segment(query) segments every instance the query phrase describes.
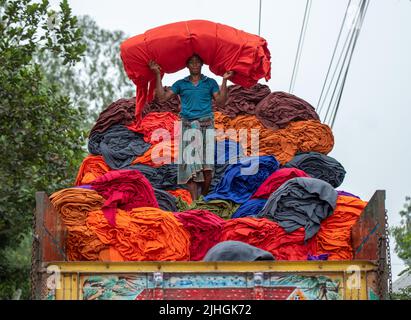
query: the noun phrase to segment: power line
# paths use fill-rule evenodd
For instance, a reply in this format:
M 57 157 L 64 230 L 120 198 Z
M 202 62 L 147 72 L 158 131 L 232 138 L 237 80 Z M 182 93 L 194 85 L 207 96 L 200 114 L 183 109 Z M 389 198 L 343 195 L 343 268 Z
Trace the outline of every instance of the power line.
M 262 5 L 262 0 L 259 0 L 259 19 L 258 32 L 259 37 L 261 33 L 261 21 Z
M 306 32 L 309 19 L 312 1 L 313 0 L 307 0 L 305 10 L 304 17 L 300 34 L 298 46 L 295 59 L 293 71 L 291 80 L 290 85 L 289 92 L 292 93 L 294 89 L 296 77 L 297 76 L 300 60 Z

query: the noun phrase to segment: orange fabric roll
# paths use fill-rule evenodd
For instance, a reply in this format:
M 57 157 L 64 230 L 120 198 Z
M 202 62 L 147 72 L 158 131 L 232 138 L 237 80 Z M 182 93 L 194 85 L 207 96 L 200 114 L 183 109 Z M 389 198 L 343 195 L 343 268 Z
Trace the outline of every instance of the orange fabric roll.
M 112 246 L 107 247 L 109 248 L 104 249 L 99 252 L 99 260 L 101 261 L 116 262 L 120 262 L 125 261 L 123 256 Z
M 322 221 L 320 229 L 316 236 L 317 254 L 329 254 L 329 260 L 353 260 L 353 250 L 351 244 L 351 231 L 352 227 L 358 220 L 367 203 L 357 198 L 346 196 L 338 196 L 336 209 L 334 211 L 328 218 Z
M 94 232 L 90 230 L 85 226 L 78 226 L 70 228 L 72 229 L 69 231 L 66 240 L 66 251 L 67 257 L 69 261 L 95 261 L 99 259 L 99 252 L 107 248 L 107 246 L 101 242 Z
M 79 169 L 75 182 L 75 186 L 77 186 L 91 183 L 92 181 L 110 171 L 109 166 L 105 162 L 101 155 L 88 155 L 83 161 Z
M 147 165 L 153 167 L 159 167 L 167 164 L 174 163 L 178 158 L 178 144 L 173 141 L 163 141 L 150 147 L 150 149 L 145 152 L 142 156 L 136 158 L 132 163 L 132 165 L 137 164 L 142 164 Z M 154 158 L 158 161 L 153 161 Z
M 193 201 L 191 195 L 189 191 L 185 189 L 177 189 L 175 190 L 167 190 L 167 192 L 176 197 L 179 197 L 183 200 L 188 204 L 191 205 L 192 201 Z
M 189 260 L 190 256 L 190 236 L 188 232 L 178 220 L 174 216 L 171 212 L 166 212 L 156 208 L 146 207 L 144 208 L 137 208 L 130 211 L 117 210 L 116 221 L 116 227 L 111 227 L 106 220 L 102 211 L 94 211 L 88 216 L 87 225 L 90 229 L 94 231 L 102 242 L 115 248 L 125 261 L 176 261 Z

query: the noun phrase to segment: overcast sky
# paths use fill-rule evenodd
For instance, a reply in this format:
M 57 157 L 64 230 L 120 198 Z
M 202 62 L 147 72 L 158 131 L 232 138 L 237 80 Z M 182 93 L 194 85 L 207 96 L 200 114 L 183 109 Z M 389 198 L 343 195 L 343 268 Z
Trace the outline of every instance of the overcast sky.
M 356 48 L 334 128 L 335 146 L 330 155 L 342 163 L 348 173 L 340 189 L 356 194 L 368 201 L 377 189 L 387 190 L 386 205 L 391 226 L 401 221 L 398 212 L 402 209 L 406 195 L 411 195 L 411 138 L 411 0 L 371 0 L 370 4 Z M 148 29 L 172 22 L 196 19 L 204 19 L 225 24 L 254 34 L 258 33 L 259 0 L 156 0 L 144 1 L 122 0 L 68 0 L 75 15 L 89 14 L 103 29 L 120 30 L 131 36 L 143 33 Z M 316 106 L 348 0 L 313 0 L 309 22 L 299 71 L 293 93 Z M 267 83 L 273 91 L 288 91 L 305 7 L 307 0 L 262 0 L 261 36 L 267 40 L 272 57 L 272 79 Z M 393 256 L 393 280 L 404 267 L 400 259 Z M 165 76 L 163 83 L 171 85 L 173 81 L 186 75 L 186 70 L 176 74 Z M 52 0 L 53 6 L 60 1 Z M 219 83 L 222 78 L 215 77 Z

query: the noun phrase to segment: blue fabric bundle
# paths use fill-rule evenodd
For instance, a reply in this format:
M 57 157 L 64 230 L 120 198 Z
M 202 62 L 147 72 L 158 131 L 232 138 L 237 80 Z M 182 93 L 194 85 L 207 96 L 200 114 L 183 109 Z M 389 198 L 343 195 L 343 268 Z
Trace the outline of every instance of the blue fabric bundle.
M 114 125 L 102 133 L 96 131 L 91 134 L 88 144 L 88 149 L 91 154 L 98 155 L 102 155 L 108 166 L 112 169 L 121 169 L 129 166 L 136 157 L 144 154 L 149 149 L 151 145 L 145 142 L 142 134 L 134 132 L 122 125 Z
M 279 168 L 279 162 L 272 156 L 260 156 L 258 157 L 246 157 L 239 159 L 239 163 L 229 165 L 226 170 L 223 177 L 212 193 L 208 194 L 203 200 L 207 201 L 219 199 L 228 200 L 241 204 L 247 201 L 251 196 L 264 181 L 265 179 Z
M 250 199 L 240 206 L 237 211 L 233 214 L 231 218 L 240 218 L 245 217 L 256 216 L 262 209 L 267 201 L 266 199 Z

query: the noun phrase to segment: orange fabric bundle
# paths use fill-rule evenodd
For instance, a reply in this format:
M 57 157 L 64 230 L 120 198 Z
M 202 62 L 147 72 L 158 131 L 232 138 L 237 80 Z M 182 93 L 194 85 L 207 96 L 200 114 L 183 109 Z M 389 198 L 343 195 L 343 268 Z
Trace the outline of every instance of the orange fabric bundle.
M 288 125 L 285 130 L 289 132 L 292 135 L 295 142 L 298 146 L 298 152 L 318 152 L 324 154 L 328 154 L 333 149 L 334 143 L 334 137 L 330 127 L 327 125 L 315 120 L 309 120 L 305 121 L 292 122 Z
M 142 156 L 136 158 L 132 163 L 132 165 L 137 164 L 144 164 L 153 167 L 159 167 L 167 164 L 174 163 L 178 158 L 178 143 L 169 139 L 168 141 L 163 141 L 150 147 Z
M 170 139 L 173 140 L 179 137 L 174 137 L 174 126 L 175 124 L 178 130 L 178 121 L 181 119 L 173 113 L 169 112 L 152 112 L 145 116 L 140 124 L 137 129 L 133 127 L 128 127 L 129 129 L 134 130 L 144 135 L 144 140 L 149 143 L 155 144 L 161 141 L 162 139 L 156 135 L 152 136 L 152 135 L 156 130 L 161 129 L 168 131 Z
M 316 238 L 317 254 L 329 254 L 329 260 L 353 260 L 353 250 L 351 244 L 351 231 L 352 227 L 358 220 L 367 203 L 357 198 L 346 196 L 338 196 L 336 209 L 334 211 L 328 218 L 322 221 L 320 229 L 315 238 Z
M 178 197 L 179 197 L 183 200 L 188 204 L 191 205 L 193 200 L 192 199 L 191 195 L 189 191 L 185 189 L 178 189 L 174 190 L 168 190 L 166 191 L 177 198 Z
M 51 202 L 60 216 L 68 231 L 68 235 L 66 241 L 66 253 L 70 261 L 97 260 L 99 251 L 106 246 L 97 238 L 96 234 L 89 230 L 86 226 L 86 219 L 90 212 L 96 210 L 101 210 L 104 200 L 96 191 L 79 188 L 62 189 L 50 196 Z
M 97 178 L 103 175 L 111 170 L 104 160 L 101 155 L 88 155 L 83 161 L 80 167 L 75 181 L 75 185 L 77 186 L 91 183 L 93 181 Z
M 130 211 L 117 210 L 115 227 L 110 226 L 104 216 L 103 211 L 95 211 L 90 214 L 87 219 L 87 226 L 96 233 L 102 243 L 112 246 L 123 257 L 125 261 L 176 261 L 189 260 L 190 256 L 190 236 L 183 226 L 174 216 L 171 212 L 166 212 L 156 208 L 146 207 L 144 208 L 137 208 Z M 110 256 L 103 252 L 104 257 Z
M 274 155 L 279 162 L 283 165 L 288 162 L 294 157 L 298 150 L 296 143 L 292 135 L 289 134 L 285 129 L 281 130 L 274 131 L 267 129 L 262 129 L 260 132 L 260 141 L 259 145 L 260 155 Z
M 123 256 L 112 246 L 108 246 L 110 247 L 104 249 L 99 252 L 99 257 L 97 258 L 101 261 L 116 262 L 121 262 L 125 261 Z
M 304 243 L 305 229 L 301 228 L 291 233 L 286 233 L 283 228 L 274 222 L 264 218 L 245 218 L 239 218 L 230 220 L 225 223 L 222 236 L 221 241 L 231 240 L 244 242 L 264 250 L 268 251 L 273 254 L 276 260 L 307 260 L 309 254 L 315 254 L 314 249 L 315 249 L 314 242 L 311 238 L 307 243 Z

